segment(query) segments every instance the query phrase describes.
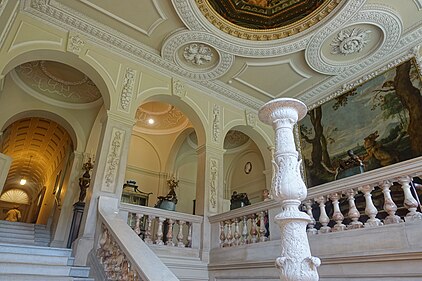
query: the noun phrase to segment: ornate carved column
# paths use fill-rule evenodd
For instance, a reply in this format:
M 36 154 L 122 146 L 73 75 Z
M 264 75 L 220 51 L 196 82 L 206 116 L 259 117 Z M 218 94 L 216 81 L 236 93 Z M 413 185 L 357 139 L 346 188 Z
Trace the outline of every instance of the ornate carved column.
M 275 169 L 272 185 L 272 191 L 275 200 L 281 202 L 281 211 L 275 218 L 276 221 L 280 228 L 282 249 L 281 256 L 276 259 L 276 263 L 279 267 L 281 271 L 280 280 L 285 281 L 313 281 L 320 280 L 316 269 L 320 264 L 320 259 L 311 256 L 310 248 L 306 231 L 306 227 L 310 220 L 309 214 L 299 211 L 299 204 L 306 198 L 307 190 L 300 174 L 300 163 L 294 142 L 293 127 L 298 120 L 302 119 L 305 115 L 307 110 L 305 104 L 297 100 L 288 98 L 280 98 L 269 102 L 262 107 L 259 112 L 259 119 L 265 123 L 272 125 L 275 131 L 275 151 L 273 164 Z

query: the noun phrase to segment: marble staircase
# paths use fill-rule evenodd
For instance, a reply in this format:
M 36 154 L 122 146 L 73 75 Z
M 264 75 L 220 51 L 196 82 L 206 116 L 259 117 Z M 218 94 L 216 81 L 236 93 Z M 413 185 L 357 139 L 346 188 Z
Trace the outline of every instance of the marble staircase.
M 90 269 L 86 267 L 73 266 L 74 259 L 71 255 L 70 249 L 48 247 L 50 234 L 48 230 L 44 226 L 22 223 L 12 223 L 4 221 L 0 221 L 0 281 L 18 281 L 29 280 L 34 281 L 41 280 L 46 281 L 50 280 L 59 281 L 94 281 L 94 279 L 88 278 Z

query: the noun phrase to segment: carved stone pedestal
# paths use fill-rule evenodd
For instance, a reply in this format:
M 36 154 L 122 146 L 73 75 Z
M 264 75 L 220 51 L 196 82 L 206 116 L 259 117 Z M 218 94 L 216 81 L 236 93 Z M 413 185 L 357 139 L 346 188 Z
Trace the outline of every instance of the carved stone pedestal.
M 298 207 L 305 198 L 307 194 L 307 190 L 300 174 L 300 163 L 294 142 L 293 127 L 297 121 L 303 118 L 307 111 L 306 106 L 301 102 L 297 100 L 288 98 L 280 98 L 267 103 L 259 110 L 259 117 L 262 122 L 272 125 L 275 131 L 275 148 L 273 164 L 274 172 L 272 183 L 272 191 L 274 199 L 281 202 L 281 211 L 275 218 L 276 221 L 280 228 L 282 240 L 281 239 L 282 249 L 281 256 L 276 259 L 276 263 L 281 272 L 280 276 L 280 280 L 285 281 L 315 281 L 320 280 L 316 269 L 320 264 L 320 259 L 311 256 L 309 244 L 306 231 L 307 224 L 311 221 L 309 215 L 300 211 Z

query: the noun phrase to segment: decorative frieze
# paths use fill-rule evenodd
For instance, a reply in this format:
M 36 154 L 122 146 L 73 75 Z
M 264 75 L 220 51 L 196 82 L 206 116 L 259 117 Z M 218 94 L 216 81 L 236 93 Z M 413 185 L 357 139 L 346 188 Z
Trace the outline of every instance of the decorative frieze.
M 174 78 L 172 80 L 172 94 L 177 96 L 182 97 L 186 94 L 185 86 L 183 82 Z
M 257 115 L 251 112 L 245 112 L 246 122 L 247 125 L 252 127 L 256 127 L 257 125 Z
M 82 48 L 86 43 L 79 35 L 73 35 L 69 36 L 67 47 L 67 50 L 76 54 L 78 54 L 81 52 Z
M 210 162 L 210 166 L 209 187 L 209 211 L 212 212 L 216 212 L 217 210 L 217 195 L 218 175 L 218 160 L 211 157 Z
M 130 69 L 132 68 L 127 68 L 124 76 L 122 93 L 121 94 L 120 99 L 120 103 L 121 109 L 122 109 L 127 112 L 130 110 L 130 106 L 132 99 L 134 88 L 136 74 L 136 70 Z
M 103 191 L 110 192 L 114 192 L 114 187 L 115 189 L 114 183 L 115 183 L 118 170 L 119 166 L 121 151 L 123 143 L 125 132 L 113 127 L 111 136 L 112 136 L 106 160 L 105 173 L 103 184 Z
M 212 129 L 212 138 L 213 142 L 218 142 L 220 138 L 220 106 L 215 104 L 214 103 L 213 110 Z

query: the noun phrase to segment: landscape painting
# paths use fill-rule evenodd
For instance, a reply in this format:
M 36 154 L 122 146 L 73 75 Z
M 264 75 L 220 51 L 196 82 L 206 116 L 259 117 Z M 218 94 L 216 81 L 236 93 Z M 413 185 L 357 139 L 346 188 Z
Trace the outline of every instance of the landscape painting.
M 354 89 L 320 106 L 309 111 L 307 115 L 299 124 L 301 140 L 301 150 L 308 187 L 315 186 L 341 178 L 390 165 L 422 155 L 422 86 L 421 77 L 413 60 L 409 60 L 368 81 Z

